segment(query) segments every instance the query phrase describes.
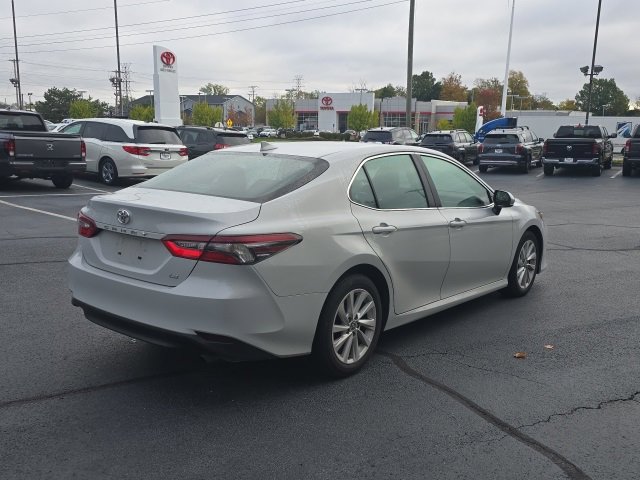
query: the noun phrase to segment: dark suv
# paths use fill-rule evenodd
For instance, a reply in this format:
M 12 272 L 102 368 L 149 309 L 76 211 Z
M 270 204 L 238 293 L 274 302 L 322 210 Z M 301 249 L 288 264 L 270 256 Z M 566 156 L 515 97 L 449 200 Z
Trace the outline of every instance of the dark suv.
M 377 128 L 369 129 L 362 138 L 361 142 L 366 142 L 403 145 L 417 145 L 419 136 L 415 131 L 407 127 L 379 127 Z
M 454 130 L 433 131 L 426 134 L 422 139 L 420 146 L 442 152 L 452 157 L 462 163 L 471 161 L 474 165 L 478 163 L 478 144 L 466 130 L 458 129 Z
M 542 153 L 544 141 L 526 126 L 507 129 L 497 129 L 487 133 L 483 142 L 479 147 L 479 172 L 487 172 L 489 167 L 514 167 L 526 174 L 534 163 L 539 167 L 542 166 Z
M 231 129 L 216 128 L 197 126 L 181 126 L 176 128 L 183 143 L 188 149 L 189 160 L 195 158 L 211 151 L 238 145 L 242 145 L 251 143 L 246 133 Z

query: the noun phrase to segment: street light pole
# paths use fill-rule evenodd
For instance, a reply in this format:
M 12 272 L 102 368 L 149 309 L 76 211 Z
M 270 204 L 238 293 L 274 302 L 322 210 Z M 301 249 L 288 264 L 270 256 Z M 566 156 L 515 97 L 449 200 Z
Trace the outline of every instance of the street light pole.
M 116 77 L 117 87 L 117 99 L 120 112 L 120 116 L 123 116 L 124 112 L 122 100 L 121 68 L 120 57 L 119 32 L 118 27 L 117 0 L 114 0 L 115 27 L 116 39 L 117 63 L 117 73 Z
M 406 126 L 411 128 L 412 107 L 411 103 L 412 95 L 412 78 L 413 56 L 414 19 L 415 15 L 415 0 L 410 0 L 409 28 L 408 33 L 408 49 L 407 68 L 406 115 Z
M 21 109 L 23 108 L 22 94 L 21 89 L 21 82 L 19 66 L 18 48 L 16 27 L 15 14 L 14 0 L 12 0 L 12 10 L 13 26 L 14 36 L 15 56 L 16 78 L 17 82 L 16 86 L 17 88 L 18 104 L 18 108 Z
M 513 23 L 515 7 L 515 0 L 512 0 L 512 7 L 510 25 L 509 34 L 507 55 L 505 72 L 503 90 L 501 106 L 501 112 L 502 116 L 506 116 L 506 109 L 507 95 L 508 83 L 509 69 L 512 37 Z
M 586 114 L 585 125 L 588 125 L 591 105 L 592 89 L 596 52 L 597 43 L 600 17 L 602 0 L 598 0 L 598 5 L 596 25 L 592 58 L 591 68 L 589 76 L 590 76 L 588 92 L 587 108 Z

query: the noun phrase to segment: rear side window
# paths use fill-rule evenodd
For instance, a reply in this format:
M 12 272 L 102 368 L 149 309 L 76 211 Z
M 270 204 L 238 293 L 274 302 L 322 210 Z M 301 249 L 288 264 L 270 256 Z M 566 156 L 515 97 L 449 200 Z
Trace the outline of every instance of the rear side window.
M 325 160 L 315 158 L 243 152 L 232 152 L 216 151 L 199 157 L 139 185 L 144 188 L 174 191 L 222 197 L 261 203 L 269 201 L 291 192 L 311 181 L 320 175 L 330 166 Z
M 104 135 L 104 141 L 123 143 L 130 142 L 131 140 L 125 133 L 123 129 L 116 125 L 107 125 L 105 134 Z
M 135 142 L 143 144 L 183 144 L 175 129 L 167 127 L 153 126 L 140 126 L 135 129 Z
M 368 142 L 392 142 L 392 135 L 390 131 L 367 131 L 364 137 L 363 136 L 363 141 Z
M 521 142 L 518 136 L 514 134 L 490 134 L 485 137 L 484 144 L 515 144 Z
M 371 183 L 377 204 L 379 209 L 401 209 L 424 208 L 428 207 L 425 192 L 418 173 L 412 160 L 409 155 L 392 155 L 377 158 L 367 161 L 363 167 Z
M 3 112 L 0 116 L 0 129 L 5 130 L 16 130 L 29 131 L 44 132 L 48 131 L 46 127 L 39 117 L 35 115 Z
M 106 131 L 107 125 L 102 123 L 94 122 L 87 122 L 83 131 L 83 137 L 87 138 L 102 139 Z

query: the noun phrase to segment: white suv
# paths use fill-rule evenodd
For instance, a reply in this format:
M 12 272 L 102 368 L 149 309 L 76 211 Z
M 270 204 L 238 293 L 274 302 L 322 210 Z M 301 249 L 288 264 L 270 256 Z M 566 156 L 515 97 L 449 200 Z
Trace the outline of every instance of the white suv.
M 89 118 L 72 122 L 59 131 L 65 133 L 82 135 L 86 145 L 87 172 L 96 173 L 103 183 L 111 185 L 120 177 L 131 177 L 146 178 L 155 176 L 187 161 L 189 153 L 179 137 L 175 128 L 160 124 L 124 119 L 100 118 Z

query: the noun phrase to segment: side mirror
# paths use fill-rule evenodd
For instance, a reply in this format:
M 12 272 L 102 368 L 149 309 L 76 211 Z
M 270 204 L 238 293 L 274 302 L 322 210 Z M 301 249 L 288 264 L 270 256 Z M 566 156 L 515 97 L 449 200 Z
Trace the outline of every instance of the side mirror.
M 515 202 L 515 198 L 510 192 L 499 190 L 495 190 L 493 198 L 494 204 L 493 210 L 496 215 L 500 214 L 501 209 L 507 207 L 512 207 Z
M 538 139 L 539 142 L 544 142 L 545 139 L 540 137 Z

